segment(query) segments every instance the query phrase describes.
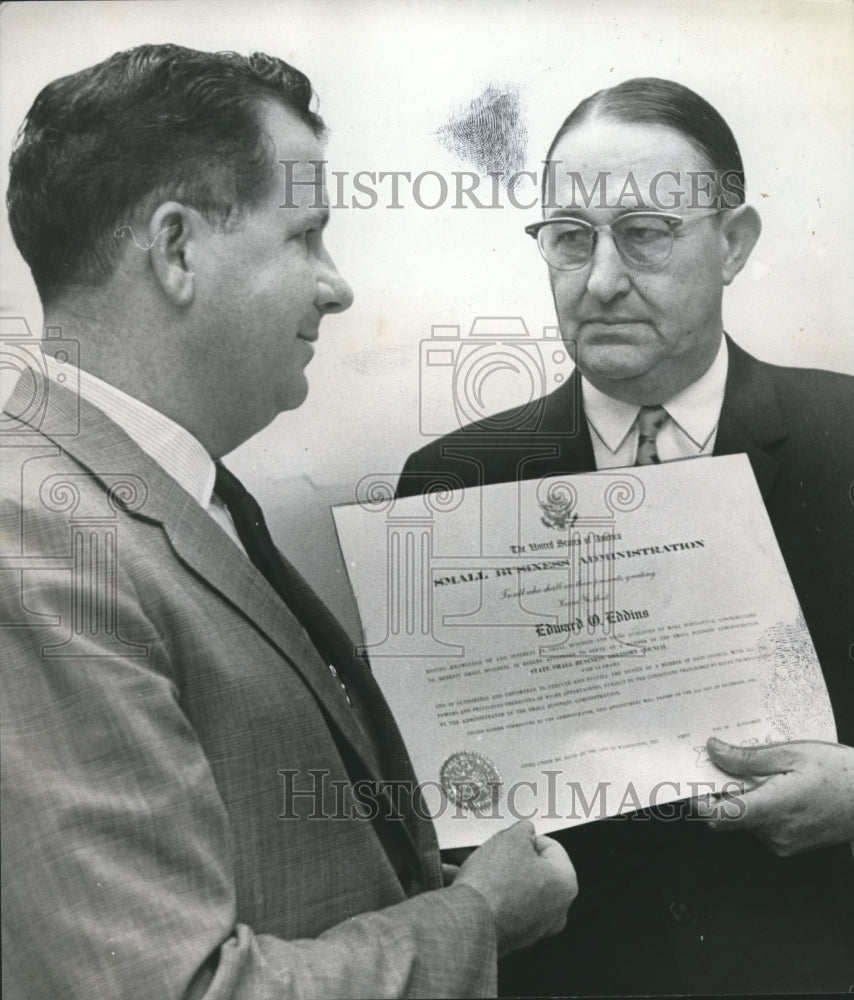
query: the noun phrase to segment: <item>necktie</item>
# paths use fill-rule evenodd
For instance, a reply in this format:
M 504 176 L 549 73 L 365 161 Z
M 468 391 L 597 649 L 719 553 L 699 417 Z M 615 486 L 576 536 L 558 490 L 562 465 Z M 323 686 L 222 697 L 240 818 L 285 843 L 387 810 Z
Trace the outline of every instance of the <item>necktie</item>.
M 366 662 L 356 659 L 350 638 L 329 609 L 276 547 L 265 522 L 259 504 L 233 473 L 217 462 L 215 492 L 228 509 L 246 553 L 299 621 L 339 684 L 370 744 L 372 766 L 375 774 L 382 774 L 390 779 L 389 786 L 406 783 L 412 787 L 412 774 L 407 753 L 389 709 Z M 407 885 L 412 879 L 411 855 L 392 834 L 395 823 L 378 823 L 381 837 L 397 871 L 410 871 L 409 876 L 400 876 Z M 372 778 L 347 742 L 336 740 L 341 757 L 353 781 Z M 407 823 L 414 822 L 413 815 L 406 805 L 405 796 L 401 796 L 399 805 L 391 804 L 395 810 L 402 806 Z
M 643 406 L 639 412 L 638 417 L 638 445 L 635 466 L 641 466 L 661 463 L 657 451 L 656 439 L 660 430 L 668 419 L 668 414 L 662 406 Z
M 259 504 L 232 473 L 217 461 L 216 470 L 215 492 L 229 510 L 236 530 L 250 560 L 265 577 L 300 622 L 341 686 L 348 703 L 352 705 L 348 690 L 333 664 L 348 664 L 352 656 L 352 644 L 339 623 L 298 572 L 280 553 L 272 539 Z
M 369 741 L 373 774 L 383 774 L 389 779 L 383 793 L 395 815 L 400 808 L 411 838 L 423 836 L 414 829 L 417 816 L 423 818 L 425 806 L 419 795 L 420 811 L 412 812 L 404 794 L 390 800 L 388 788 L 395 786 L 412 788 L 413 778 L 406 751 L 390 711 L 367 665 L 354 657 L 352 642 L 336 619 L 298 572 L 281 554 L 270 536 L 260 506 L 231 472 L 217 461 L 215 492 L 228 508 L 238 535 L 251 561 L 266 578 L 300 622 L 340 685 L 356 719 Z M 405 890 L 410 894 L 441 882 L 441 876 L 433 863 L 429 876 L 423 872 L 413 873 L 411 848 L 394 833 L 398 824 L 381 822 L 385 814 L 381 810 L 373 817 L 380 837 Z M 373 779 L 347 741 L 337 739 L 334 729 L 333 737 L 352 782 Z

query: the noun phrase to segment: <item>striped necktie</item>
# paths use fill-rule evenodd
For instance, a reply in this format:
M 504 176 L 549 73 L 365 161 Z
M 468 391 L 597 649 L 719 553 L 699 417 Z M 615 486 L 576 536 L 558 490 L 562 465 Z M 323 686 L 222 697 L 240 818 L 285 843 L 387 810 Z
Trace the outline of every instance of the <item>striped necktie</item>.
M 635 466 L 641 466 L 655 464 L 660 464 L 656 443 L 657 435 L 669 418 L 665 409 L 660 406 L 645 406 L 640 409 L 637 420 L 638 424 L 638 443 Z

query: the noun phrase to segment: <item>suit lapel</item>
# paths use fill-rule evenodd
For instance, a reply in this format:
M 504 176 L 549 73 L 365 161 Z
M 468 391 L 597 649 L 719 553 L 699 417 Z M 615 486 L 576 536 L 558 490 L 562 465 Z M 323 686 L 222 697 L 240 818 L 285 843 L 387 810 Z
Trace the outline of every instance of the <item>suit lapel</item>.
M 43 436 L 60 447 L 109 491 L 122 476 L 135 476 L 145 486 L 128 515 L 160 524 L 178 558 L 197 576 L 240 611 L 274 645 L 311 690 L 331 726 L 339 731 L 357 752 L 366 777 L 378 778 L 375 753 L 354 712 L 347 706 L 338 685 L 298 621 L 261 574 L 212 518 L 105 414 L 63 386 L 51 383 L 48 389 L 40 387 L 50 411 L 41 422 Z M 20 383 L 4 408 L 12 416 L 28 411 L 28 391 Z
M 335 740 L 352 780 L 363 778 L 378 784 L 390 810 L 395 808 L 390 787 L 381 784 L 383 779 L 411 781 L 412 773 L 400 734 L 384 699 L 367 667 L 354 658 L 351 641 L 328 610 L 305 583 L 316 611 L 322 614 L 324 627 L 335 633 L 332 644 L 340 658 L 334 665 L 343 675 L 358 707 L 364 707 L 363 720 L 370 737 L 360 722 L 358 713 L 346 703 L 339 685 L 301 624 L 264 577 L 210 517 L 185 493 L 186 502 L 162 523 L 177 556 L 201 578 L 240 610 L 278 649 L 311 690 L 333 734 L 343 737 Z M 407 824 L 378 822 L 374 827 L 391 859 L 400 857 L 399 833 L 418 864 L 423 863 L 417 840 L 426 833 L 411 812 L 405 812 Z
M 774 382 L 766 366 L 741 349 L 727 337 L 729 364 L 724 400 L 720 416 L 714 451 L 715 456 L 746 452 L 750 461 L 763 499 L 767 500 L 772 491 L 779 472 L 779 464 L 773 456 L 773 447 L 787 438 L 787 430 L 778 404 Z
M 162 525 L 178 557 L 201 578 L 239 609 L 278 649 L 311 690 L 333 733 L 344 737 L 338 748 L 354 781 L 361 777 L 378 784 L 384 779 L 409 781 L 412 774 L 399 730 L 368 668 L 354 658 L 351 642 L 329 611 L 305 583 L 316 611 L 323 616 L 324 627 L 335 633 L 331 646 L 336 649 L 336 667 L 344 677 L 357 706 L 363 707 L 364 730 L 357 714 L 345 701 L 339 685 L 301 624 L 264 577 L 209 516 L 185 493 L 186 502 L 169 514 Z M 405 814 L 409 825 L 379 822 L 375 827 L 391 857 L 398 856 L 396 830 L 401 833 L 420 862 L 415 819 L 411 813 Z M 381 788 L 390 810 L 395 809 L 391 789 L 386 785 Z
M 592 444 L 587 423 L 582 412 L 580 374 L 576 368 L 567 383 L 544 398 L 542 409 L 532 416 L 524 413 L 525 419 L 507 430 L 477 424 L 478 434 L 470 434 L 464 430 L 450 436 L 442 445 L 441 457 L 473 461 L 483 469 L 481 484 L 531 479 L 589 471 L 595 467 Z M 519 410 L 513 412 L 515 420 Z
M 542 424 L 542 432 L 559 442 L 559 456 L 555 465 L 555 474 L 570 474 L 589 471 L 596 467 L 589 427 L 583 411 L 582 389 L 580 370 L 576 367 L 567 383 L 548 397 Z

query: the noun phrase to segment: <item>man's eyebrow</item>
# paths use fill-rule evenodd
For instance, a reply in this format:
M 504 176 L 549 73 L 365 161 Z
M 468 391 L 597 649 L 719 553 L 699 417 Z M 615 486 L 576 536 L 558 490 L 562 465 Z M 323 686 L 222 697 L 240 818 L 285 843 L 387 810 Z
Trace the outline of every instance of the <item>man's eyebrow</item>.
M 584 210 L 567 207 L 557 206 L 548 210 L 545 216 L 546 219 L 553 219 L 573 218 L 584 219 Z
M 566 207 L 558 206 L 548 210 L 545 219 L 577 219 L 592 223 L 591 210 L 581 207 Z M 627 215 L 640 213 L 647 214 L 667 214 L 663 209 L 642 204 L 627 206 L 608 206 L 604 210 L 615 211 L 614 220 Z

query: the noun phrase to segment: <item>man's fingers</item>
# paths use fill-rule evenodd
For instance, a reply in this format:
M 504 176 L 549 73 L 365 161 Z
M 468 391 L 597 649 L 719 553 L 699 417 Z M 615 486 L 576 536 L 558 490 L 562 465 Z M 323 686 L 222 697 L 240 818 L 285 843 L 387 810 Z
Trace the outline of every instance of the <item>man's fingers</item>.
M 442 864 L 443 884 L 445 887 L 452 885 L 460 869 L 460 866 L 443 862 Z
M 744 819 L 751 811 L 749 802 L 743 796 L 732 796 L 725 800 L 719 799 L 709 806 L 705 812 L 697 810 L 699 814 L 705 818 L 710 829 L 719 832 L 730 832 L 745 828 Z M 756 813 L 753 811 L 751 818 L 756 819 Z
M 554 847 L 563 850 L 557 842 L 551 837 L 544 835 L 535 835 L 534 844 L 535 849 L 539 855 L 548 857 L 549 853 L 555 854 Z
M 708 818 L 713 815 L 718 799 L 716 795 L 710 793 L 701 796 L 695 797 L 691 804 L 692 813 L 702 818 Z
M 692 798 L 692 815 L 697 815 L 703 817 L 711 816 L 719 807 L 722 800 L 731 799 L 757 787 L 759 783 L 755 781 L 741 780 L 734 780 L 726 783 L 725 787 L 718 792 L 712 792 Z
M 562 845 L 552 838 L 544 835 L 536 835 L 534 843 L 534 847 L 541 859 L 549 864 L 568 892 L 568 905 L 577 897 L 579 890 L 577 874 L 571 859 Z M 565 922 L 566 916 L 564 912 L 562 923 L 549 933 L 554 934 L 561 930 Z
M 711 795 L 695 800 L 695 811 L 698 816 L 707 820 L 708 825 L 712 830 L 724 832 L 742 830 L 748 828 L 757 833 L 765 822 L 777 796 L 775 788 L 768 789 L 763 782 L 750 787 L 729 789 L 721 793 Z
M 522 819 L 517 821 L 511 826 L 505 829 L 501 835 L 510 837 L 517 841 L 519 844 L 527 842 L 535 849 L 537 838 L 534 825 L 532 821 L 528 819 Z
M 559 934 L 566 926 L 568 918 L 568 909 L 563 911 L 561 915 L 553 925 L 545 932 L 544 937 L 550 937 Z
M 470 847 L 458 848 L 446 849 L 441 852 L 442 861 L 457 868 L 461 867 L 473 852 L 474 848 Z
M 514 835 L 527 838 L 533 843 L 536 837 L 535 828 L 533 822 L 528 819 L 521 819 L 507 829 Z
M 537 835 L 534 842 L 534 847 L 541 859 L 570 874 L 572 879 L 575 880 L 575 870 L 569 857 L 562 845 L 552 838 L 544 835 Z
M 723 770 L 734 775 L 746 777 L 757 776 L 767 776 L 793 770 L 798 760 L 798 753 L 791 744 L 772 744 L 764 746 L 737 747 L 713 737 L 707 741 L 707 750 L 712 761 Z
M 729 770 L 741 769 L 744 776 L 756 780 L 755 788 L 732 796 L 722 795 L 714 806 L 710 803 L 698 804 L 696 812 L 716 831 L 750 830 L 776 854 L 783 857 L 825 844 L 851 840 L 854 833 L 854 798 L 850 795 L 854 782 L 854 748 L 824 741 L 800 741 L 787 746 L 771 745 L 746 749 L 709 744 L 710 755 L 715 762 Z
M 577 881 L 572 864 L 561 845 L 550 838 L 536 835 L 533 824 L 529 821 L 521 821 L 495 835 L 471 855 L 457 875 L 456 883 L 468 885 L 480 893 L 493 913 L 500 955 L 506 954 L 560 930 L 566 917 L 566 912 L 577 894 Z
M 720 795 L 708 794 L 694 800 L 692 808 L 694 814 L 703 819 L 712 819 L 716 818 L 721 807 Z

